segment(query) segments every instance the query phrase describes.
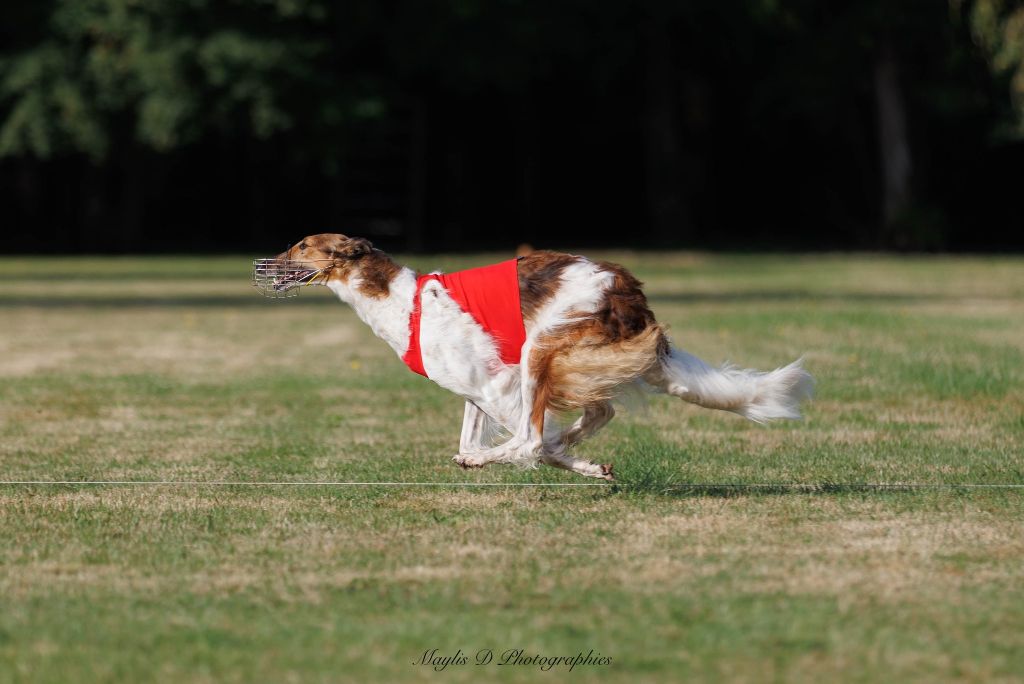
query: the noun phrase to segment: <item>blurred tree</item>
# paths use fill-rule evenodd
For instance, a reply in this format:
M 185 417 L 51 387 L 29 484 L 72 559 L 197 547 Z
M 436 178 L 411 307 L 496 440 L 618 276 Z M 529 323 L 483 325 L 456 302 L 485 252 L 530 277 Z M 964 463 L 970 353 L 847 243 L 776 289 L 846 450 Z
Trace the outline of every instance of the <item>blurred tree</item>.
M 127 127 L 135 141 L 164 152 L 199 139 L 208 128 L 264 139 L 295 124 L 296 112 L 290 97 L 316 78 L 310 63 L 324 48 L 305 29 L 325 19 L 325 9 L 316 0 L 239 0 L 230 4 L 208 0 L 58 0 L 49 14 L 32 17 L 43 22 L 42 39 L 0 58 L 0 103 L 5 114 L 0 122 L 0 156 L 29 153 L 44 159 L 65 151 L 83 152 L 98 160 L 106 156 Z
M 1024 3 L 1019 0 L 951 0 L 951 6 L 955 13 L 968 22 L 973 37 L 986 54 L 996 75 L 1008 78 L 1010 95 L 1014 111 L 1014 123 L 1010 132 L 1014 137 L 1024 137 Z
M 765 78 L 755 82 L 752 113 L 761 118 L 774 117 L 812 127 L 821 139 L 834 138 L 850 153 L 846 163 L 859 171 L 862 191 L 858 198 L 854 184 L 844 191 L 848 201 L 873 205 L 874 232 L 854 227 L 863 246 L 877 248 L 940 248 L 947 242 L 949 226 L 934 208 L 932 167 L 935 151 L 949 146 L 937 144 L 933 130 L 971 119 L 986 106 L 985 94 L 971 81 L 970 56 L 964 54 L 946 8 L 927 0 L 863 0 L 825 6 L 812 0 L 764 1 L 753 15 L 776 47 Z M 830 161 L 818 158 L 810 161 L 827 167 Z M 792 129 L 786 133 L 794 138 L 806 134 Z M 822 145 L 821 155 L 831 148 Z

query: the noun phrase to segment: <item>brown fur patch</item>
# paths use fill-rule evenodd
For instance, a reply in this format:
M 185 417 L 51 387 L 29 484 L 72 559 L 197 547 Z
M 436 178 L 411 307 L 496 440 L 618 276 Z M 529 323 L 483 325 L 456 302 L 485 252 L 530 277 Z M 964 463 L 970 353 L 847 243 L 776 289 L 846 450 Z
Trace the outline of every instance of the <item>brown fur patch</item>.
M 520 259 L 517 264 L 520 295 L 520 303 L 524 322 L 532 321 L 538 310 L 554 296 L 561 284 L 561 275 L 565 268 L 576 261 L 579 257 L 551 251 L 536 251 Z
M 613 340 L 608 336 L 606 325 L 601 320 L 587 319 L 540 337 L 529 359 L 537 386 L 535 399 L 530 418 L 536 426 L 543 425 L 544 410 L 568 411 L 602 403 L 612 398 L 622 386 L 641 376 L 657 362 L 666 339 L 659 324 L 652 323 L 640 332 L 625 339 Z
M 594 317 L 601 322 L 608 340 L 612 342 L 628 339 L 656 324 L 656 320 L 647 303 L 646 297 L 642 290 L 642 283 L 623 267 L 617 264 L 606 262 L 598 262 L 598 266 L 603 270 L 613 273 L 615 277 L 612 287 L 607 290 L 602 307 L 596 312 Z
M 358 288 L 361 293 L 367 296 L 377 298 L 388 297 L 390 290 L 390 283 L 397 276 L 401 269 L 388 255 L 381 251 L 376 249 L 357 260 L 359 276 L 361 281 Z
M 538 434 L 543 434 L 545 411 L 550 407 L 552 391 L 551 374 L 550 370 L 552 355 L 549 351 L 545 350 L 541 353 L 536 348 L 531 356 L 531 366 L 536 382 L 536 390 L 531 411 L 531 424 Z

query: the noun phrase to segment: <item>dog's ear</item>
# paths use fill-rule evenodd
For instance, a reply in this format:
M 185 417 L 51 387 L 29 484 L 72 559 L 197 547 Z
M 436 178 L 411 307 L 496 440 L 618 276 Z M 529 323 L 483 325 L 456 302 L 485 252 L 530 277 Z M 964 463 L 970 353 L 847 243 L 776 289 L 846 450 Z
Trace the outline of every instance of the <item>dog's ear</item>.
M 373 245 L 368 239 L 355 237 L 349 238 L 340 251 L 338 252 L 342 255 L 349 258 L 356 258 L 368 254 L 373 251 Z
M 357 258 L 369 253 L 373 250 L 373 245 L 369 240 L 362 238 L 347 238 L 334 252 L 335 256 L 346 258 Z
M 330 241 L 325 246 L 332 256 L 338 258 L 352 259 L 357 258 L 369 253 L 373 250 L 373 244 L 368 240 L 363 238 L 353 237 L 348 237 L 341 235 L 334 235 Z

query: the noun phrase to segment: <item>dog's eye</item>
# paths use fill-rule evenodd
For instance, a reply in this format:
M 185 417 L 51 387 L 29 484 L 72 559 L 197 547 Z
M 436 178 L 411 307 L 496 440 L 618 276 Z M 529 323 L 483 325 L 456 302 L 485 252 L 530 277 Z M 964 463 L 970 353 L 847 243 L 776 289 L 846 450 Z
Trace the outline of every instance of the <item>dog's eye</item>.
M 307 247 L 306 243 L 301 243 L 299 246 L 300 250 L 305 250 Z

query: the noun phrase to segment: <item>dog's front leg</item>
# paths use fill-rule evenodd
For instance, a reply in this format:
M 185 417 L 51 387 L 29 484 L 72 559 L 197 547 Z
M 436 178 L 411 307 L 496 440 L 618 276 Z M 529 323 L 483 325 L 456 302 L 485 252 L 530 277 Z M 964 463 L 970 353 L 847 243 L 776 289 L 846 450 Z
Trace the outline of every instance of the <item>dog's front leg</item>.
M 460 439 L 459 452 L 453 459 L 459 465 L 466 468 L 473 467 L 480 467 L 484 464 L 475 464 L 466 462 L 467 455 L 483 451 L 486 447 L 486 437 L 489 431 L 489 416 L 474 403 L 467 400 L 465 404 L 464 417 Z
M 544 452 L 543 431 L 545 417 L 544 394 L 538 391 L 538 376 L 535 370 L 537 363 L 530 363 L 532 347 L 528 340 L 523 349 L 518 392 L 512 387 L 509 394 L 499 403 L 509 409 L 500 413 L 510 419 L 501 423 L 509 428 L 513 435 L 509 440 L 498 446 L 461 453 L 455 460 L 464 467 L 481 467 L 489 463 L 513 463 L 524 466 L 536 466 Z M 540 362 L 547 363 L 549 358 L 542 356 Z

